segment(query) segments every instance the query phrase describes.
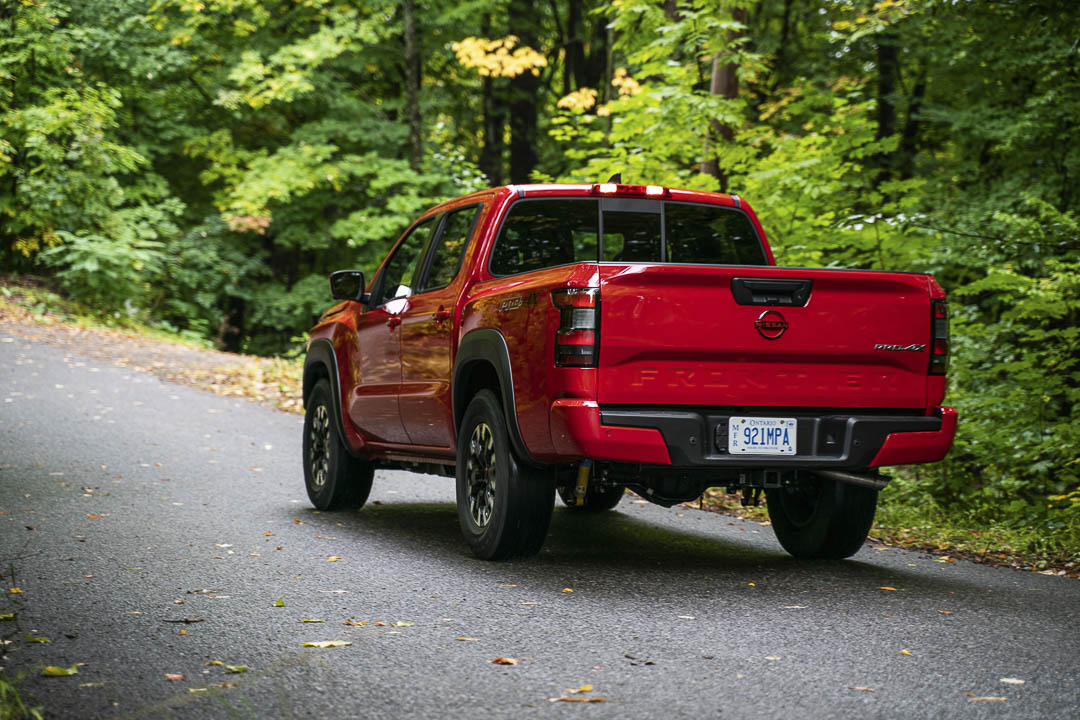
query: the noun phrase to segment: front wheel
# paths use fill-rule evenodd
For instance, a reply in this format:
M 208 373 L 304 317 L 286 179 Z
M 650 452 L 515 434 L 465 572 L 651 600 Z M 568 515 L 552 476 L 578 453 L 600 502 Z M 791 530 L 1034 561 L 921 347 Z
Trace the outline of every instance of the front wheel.
M 878 491 L 812 475 L 809 479 L 796 485 L 767 490 L 767 506 L 774 533 L 784 549 L 797 558 L 816 558 L 839 559 L 852 556 L 859 550 L 867 537 L 875 515 Z
M 508 431 L 499 399 L 490 389 L 480 390 L 469 404 L 458 434 L 457 469 L 457 505 L 460 526 L 475 555 L 483 559 L 498 560 L 532 556 L 539 552 L 547 533 L 554 502 L 554 473 L 549 469 L 534 469 L 519 463 L 510 445 Z
M 343 439 L 339 437 L 333 418 L 333 396 L 327 379 L 321 379 L 315 385 L 308 399 L 303 432 L 303 458 L 306 489 L 310 500 L 317 509 L 326 511 L 359 507 L 365 503 L 371 490 L 374 470 L 370 462 L 352 456 L 345 447 Z

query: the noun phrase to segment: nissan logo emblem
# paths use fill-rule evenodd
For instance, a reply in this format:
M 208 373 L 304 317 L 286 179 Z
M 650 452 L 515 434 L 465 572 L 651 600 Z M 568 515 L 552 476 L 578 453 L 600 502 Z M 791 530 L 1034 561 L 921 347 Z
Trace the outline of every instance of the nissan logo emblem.
M 773 310 L 767 310 L 762 313 L 753 324 L 763 338 L 770 340 L 774 340 L 780 338 L 788 328 L 789 324 L 780 312 Z

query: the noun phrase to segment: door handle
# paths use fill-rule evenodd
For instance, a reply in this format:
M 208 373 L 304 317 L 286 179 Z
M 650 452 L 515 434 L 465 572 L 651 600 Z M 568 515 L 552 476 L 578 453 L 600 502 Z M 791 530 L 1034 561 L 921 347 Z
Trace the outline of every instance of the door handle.
M 400 325 L 401 325 L 402 321 L 400 317 L 396 316 L 391 316 L 387 321 L 386 325 L 392 330 Z
M 442 322 L 450 317 L 450 311 L 445 309 L 444 307 L 440 307 L 437 311 L 432 314 L 432 319 L 438 323 Z

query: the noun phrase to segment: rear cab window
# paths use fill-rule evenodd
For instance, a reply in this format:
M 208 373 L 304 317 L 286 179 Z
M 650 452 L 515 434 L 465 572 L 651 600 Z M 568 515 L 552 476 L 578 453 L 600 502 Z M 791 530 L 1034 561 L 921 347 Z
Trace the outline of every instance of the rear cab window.
M 768 265 L 765 249 L 748 216 L 740 210 L 725 206 L 664 200 L 584 197 L 523 199 L 511 205 L 492 250 L 489 269 L 493 276 L 506 276 L 568 264 L 592 262 L 742 265 Z

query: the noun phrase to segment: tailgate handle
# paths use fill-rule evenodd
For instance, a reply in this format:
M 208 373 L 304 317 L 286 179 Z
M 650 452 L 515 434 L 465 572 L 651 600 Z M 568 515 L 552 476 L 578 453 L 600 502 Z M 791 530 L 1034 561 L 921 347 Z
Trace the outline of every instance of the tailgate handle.
M 812 290 L 812 280 L 800 280 L 734 277 L 731 282 L 731 290 L 736 303 L 743 305 L 766 306 L 783 306 L 802 307 L 807 304 Z

